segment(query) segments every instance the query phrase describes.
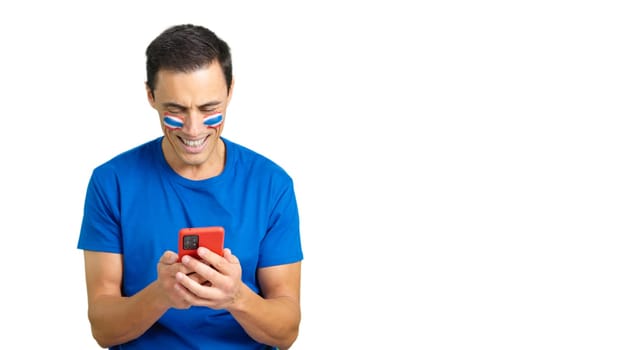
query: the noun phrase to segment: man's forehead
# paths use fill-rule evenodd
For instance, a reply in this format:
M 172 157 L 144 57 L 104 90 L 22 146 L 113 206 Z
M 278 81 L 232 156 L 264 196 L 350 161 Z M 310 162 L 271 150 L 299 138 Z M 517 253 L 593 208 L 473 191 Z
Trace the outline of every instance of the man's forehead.
M 158 77 L 155 82 L 153 93 L 162 100 L 183 104 L 185 100 L 192 99 L 194 103 L 201 104 L 216 102 L 226 98 L 228 91 L 225 79 L 221 72 L 203 69 L 187 73 L 183 72 L 169 71 L 164 71 L 158 72 Z

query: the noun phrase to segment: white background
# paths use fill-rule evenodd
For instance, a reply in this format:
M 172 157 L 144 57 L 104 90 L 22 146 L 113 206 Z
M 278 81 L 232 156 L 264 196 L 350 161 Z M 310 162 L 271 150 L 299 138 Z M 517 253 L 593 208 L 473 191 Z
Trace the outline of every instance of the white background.
M 98 349 L 89 331 L 81 251 L 76 249 L 86 185 L 92 168 L 117 153 L 159 135 L 159 124 L 144 95 L 144 51 L 150 40 L 171 24 L 192 23 L 208 26 L 231 45 L 237 82 L 224 136 L 259 151 L 282 165 L 294 178 L 300 208 L 304 253 L 302 292 L 303 322 L 294 349 L 345 349 L 389 347 L 423 349 L 622 349 L 621 217 L 622 203 L 621 128 L 622 58 L 622 14 L 613 1 L 495 1 L 258 2 L 195 1 L 104 2 L 24 1 L 0 4 L 0 102 L 4 118 L 0 149 L 2 162 L 0 229 L 3 249 L 1 309 L 2 341 L 23 348 Z

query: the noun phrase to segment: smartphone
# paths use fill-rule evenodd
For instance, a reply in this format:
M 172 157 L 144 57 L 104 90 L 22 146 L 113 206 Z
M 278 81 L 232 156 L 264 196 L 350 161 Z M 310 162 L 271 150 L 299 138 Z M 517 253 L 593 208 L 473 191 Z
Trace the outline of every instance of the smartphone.
M 180 261 L 183 256 L 190 255 L 198 259 L 200 259 L 197 254 L 198 247 L 203 247 L 207 248 L 223 257 L 225 227 L 217 226 L 209 226 L 207 227 L 191 227 L 183 228 L 179 231 L 178 246 L 178 256 Z

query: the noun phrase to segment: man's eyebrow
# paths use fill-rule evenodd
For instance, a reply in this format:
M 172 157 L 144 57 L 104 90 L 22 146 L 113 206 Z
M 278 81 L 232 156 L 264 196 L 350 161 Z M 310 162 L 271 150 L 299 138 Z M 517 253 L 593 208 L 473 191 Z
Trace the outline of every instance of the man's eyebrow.
M 166 102 L 162 105 L 166 108 L 170 108 L 174 109 L 187 110 L 188 108 L 188 107 L 172 102 Z
M 213 107 L 218 105 L 222 102 L 218 101 L 212 101 L 207 103 L 206 103 L 199 106 L 199 109 L 203 109 Z
M 184 110 L 188 110 L 188 107 L 179 104 L 174 102 L 166 102 L 162 105 L 166 108 L 170 108 Z M 198 106 L 199 109 L 204 109 L 209 108 L 220 105 L 222 101 L 211 101 Z

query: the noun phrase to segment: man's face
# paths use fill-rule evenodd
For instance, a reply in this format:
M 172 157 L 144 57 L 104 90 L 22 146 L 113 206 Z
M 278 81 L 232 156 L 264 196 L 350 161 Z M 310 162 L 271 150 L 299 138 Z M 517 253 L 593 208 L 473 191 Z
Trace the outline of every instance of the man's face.
M 180 173 L 200 174 L 206 169 L 224 165 L 224 149 L 219 140 L 223 128 L 226 111 L 231 95 L 227 90 L 226 82 L 219 63 L 213 63 L 202 68 L 189 73 L 160 70 L 157 74 L 156 86 L 153 91 L 148 91 L 149 101 L 153 108 L 157 110 L 160 117 L 161 126 L 164 134 L 163 147 L 166 159 L 175 170 Z

